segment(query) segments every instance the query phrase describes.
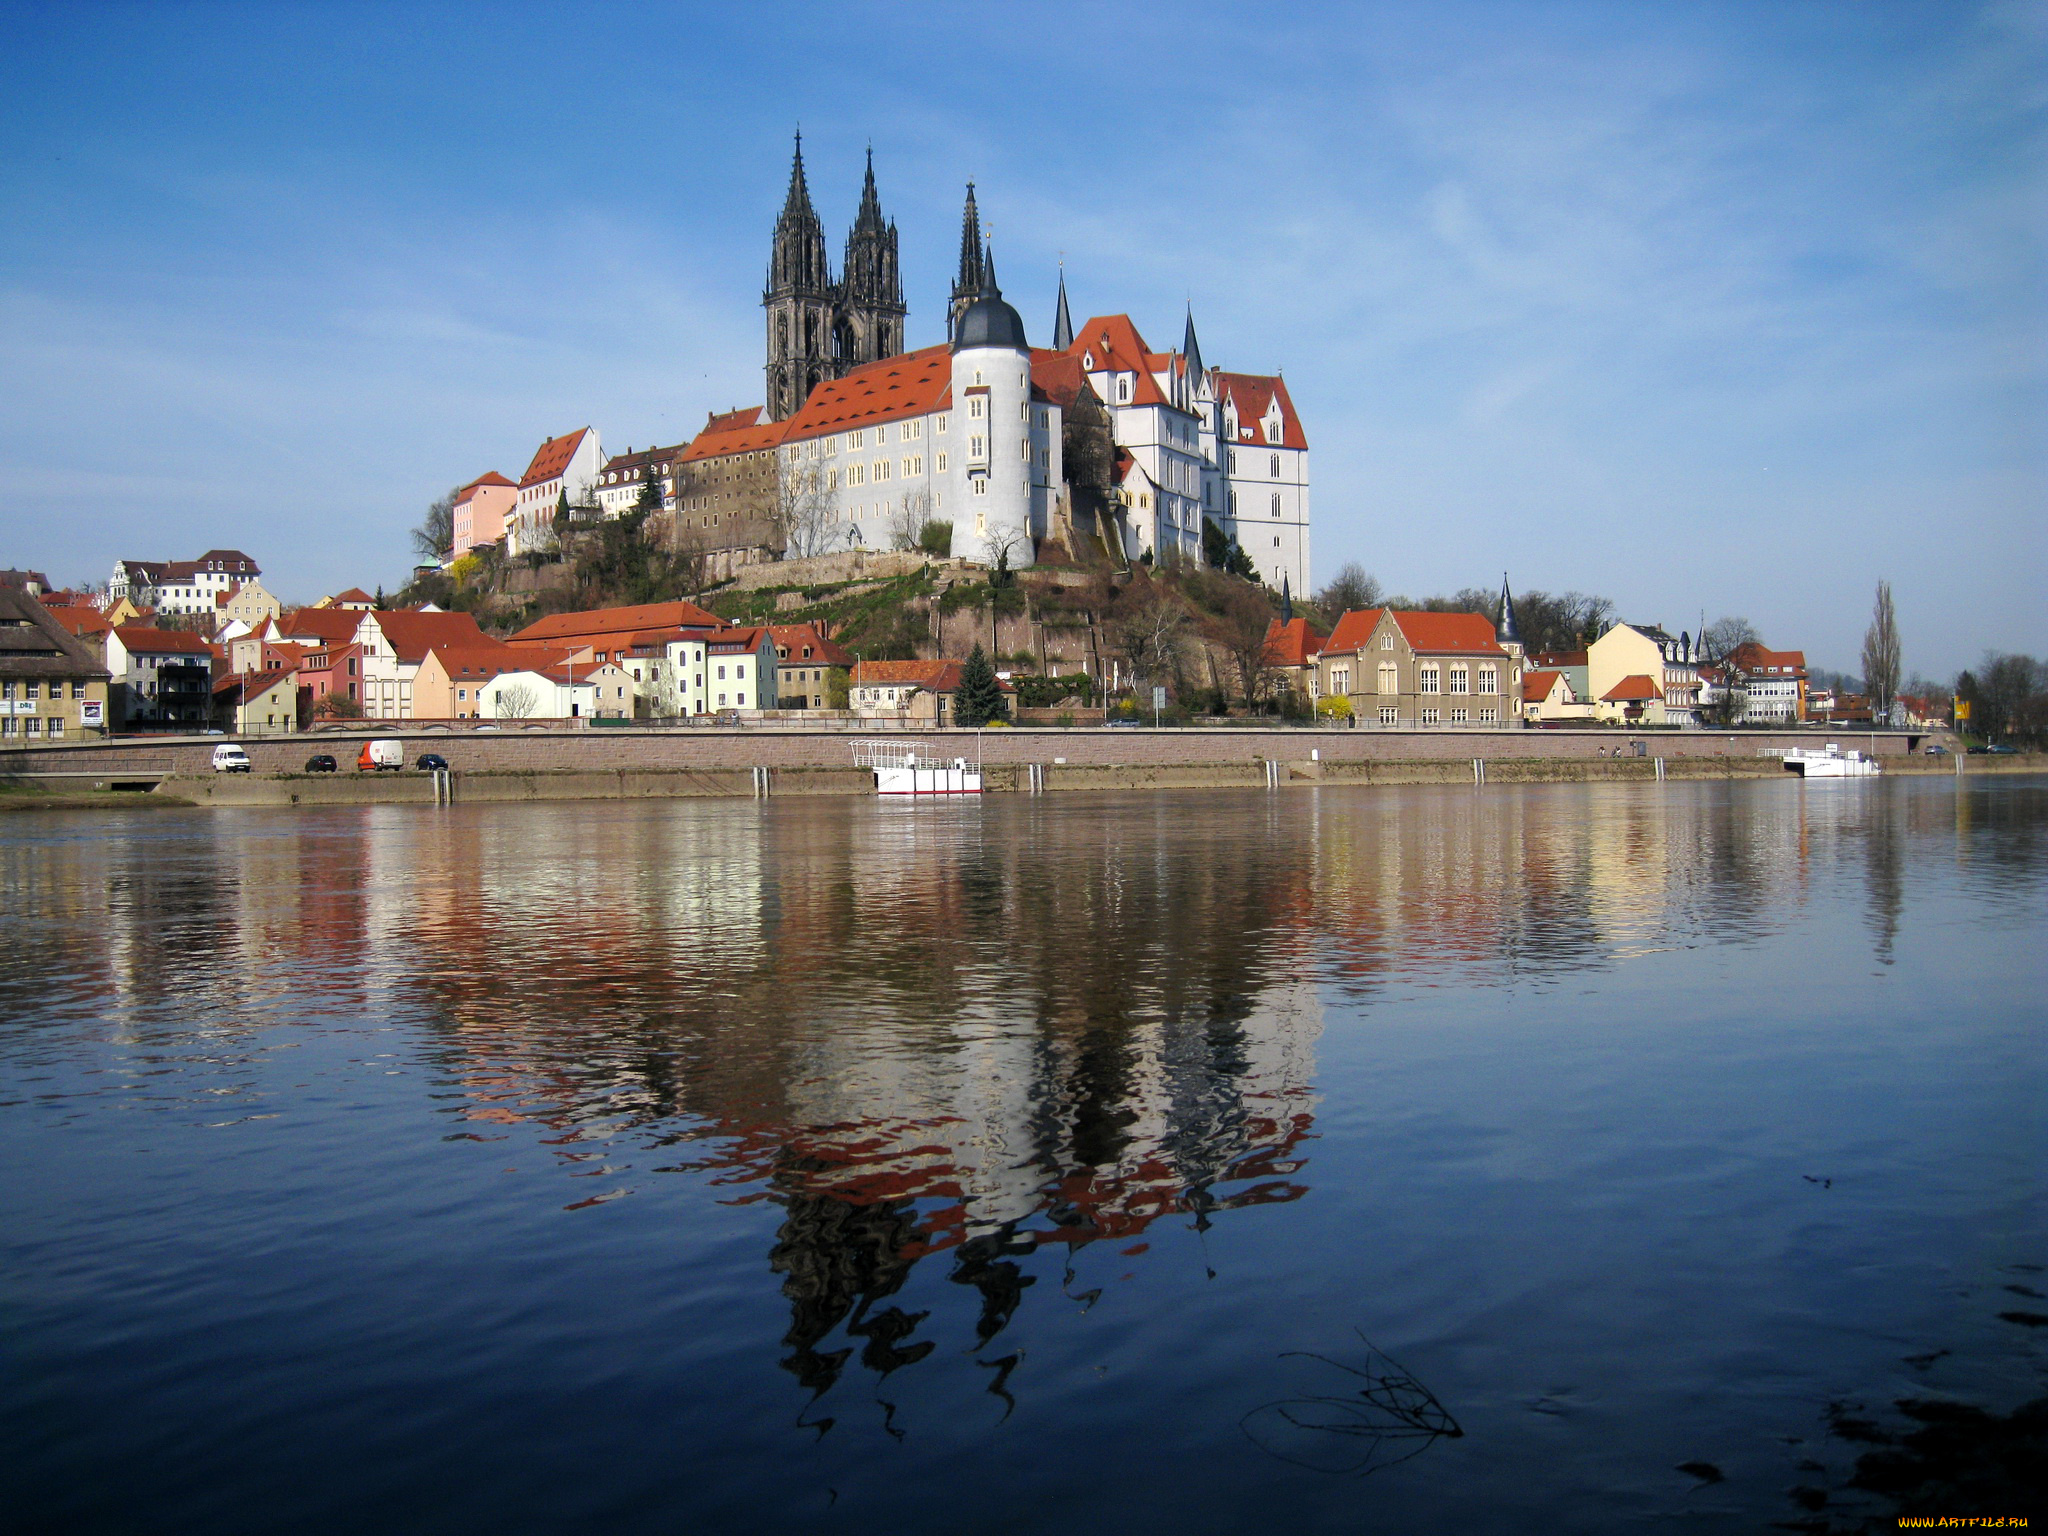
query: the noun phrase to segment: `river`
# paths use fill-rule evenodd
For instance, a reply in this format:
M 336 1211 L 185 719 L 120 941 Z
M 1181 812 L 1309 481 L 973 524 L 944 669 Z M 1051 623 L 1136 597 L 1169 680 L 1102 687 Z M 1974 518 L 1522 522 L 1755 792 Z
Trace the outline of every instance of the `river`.
M 0 1375 L 1 1499 L 19 1529 L 59 1531 L 1319 1532 L 1844 1529 L 1917 1494 L 1851 1485 L 1942 1402 L 1991 1426 L 2048 1389 L 2047 780 L 2012 778 L 994 796 L 980 802 L 689 801 L 487 807 L 17 813 L 0 845 Z

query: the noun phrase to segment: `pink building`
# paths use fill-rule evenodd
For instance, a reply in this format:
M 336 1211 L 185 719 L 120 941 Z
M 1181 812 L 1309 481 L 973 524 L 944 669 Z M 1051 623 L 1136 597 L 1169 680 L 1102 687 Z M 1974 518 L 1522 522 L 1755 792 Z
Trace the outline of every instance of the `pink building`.
M 518 501 L 518 489 L 514 482 L 495 472 L 489 472 L 465 486 L 458 492 L 453 508 L 452 531 L 452 558 L 459 558 L 477 545 L 493 543 L 504 536 L 508 517 Z

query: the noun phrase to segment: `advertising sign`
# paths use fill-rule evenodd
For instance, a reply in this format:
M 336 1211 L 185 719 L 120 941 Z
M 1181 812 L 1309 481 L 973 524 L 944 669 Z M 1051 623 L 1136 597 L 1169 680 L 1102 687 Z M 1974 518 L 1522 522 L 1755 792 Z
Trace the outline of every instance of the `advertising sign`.
M 80 703 L 80 715 L 81 725 L 85 727 L 103 727 L 105 723 L 104 716 L 104 701 L 87 700 Z

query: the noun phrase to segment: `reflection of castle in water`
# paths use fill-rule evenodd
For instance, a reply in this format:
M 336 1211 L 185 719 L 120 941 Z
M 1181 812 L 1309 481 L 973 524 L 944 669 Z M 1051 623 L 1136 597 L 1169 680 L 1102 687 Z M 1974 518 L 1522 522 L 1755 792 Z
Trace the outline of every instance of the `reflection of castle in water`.
M 1998 797 L 1891 785 L 1574 787 L 1480 795 L 1448 789 L 1241 796 L 992 801 L 979 807 L 655 805 L 430 816 L 394 807 L 290 821 L 154 820 L 135 837 L 0 848 L 0 898 L 37 921 L 18 936 L 19 976 L 76 992 L 118 1034 L 247 1028 L 313 1013 L 383 1024 L 431 1014 L 467 1118 L 541 1127 L 564 1159 L 592 1152 L 697 1171 L 740 1200 L 773 1200 L 783 1213 L 767 1264 L 790 1305 L 784 1361 L 806 1383 L 828 1385 L 857 1353 L 869 1370 L 894 1370 L 946 1335 L 992 1343 L 1032 1290 L 1041 1248 L 1132 1241 L 1164 1216 L 1201 1227 L 1225 1212 L 1304 1195 L 1323 992 L 1368 1002 L 1382 985 L 1428 981 L 1488 985 L 1621 963 L 1659 947 L 1736 940 L 1792 919 L 1819 873 L 1860 878 L 1873 948 L 1887 956 L 1906 911 L 1913 842 L 1952 837 L 1961 857 L 2019 858 L 2027 839 L 1970 842 L 1972 819 L 2000 814 Z M 952 1324 L 898 1308 L 907 1285 L 939 1273 L 974 1315 Z

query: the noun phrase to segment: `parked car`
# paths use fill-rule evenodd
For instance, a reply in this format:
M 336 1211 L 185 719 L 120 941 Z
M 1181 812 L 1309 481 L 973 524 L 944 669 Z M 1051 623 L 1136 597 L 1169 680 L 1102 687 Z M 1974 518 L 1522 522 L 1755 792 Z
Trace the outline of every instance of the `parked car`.
M 1925 755 L 1947 755 L 1948 750 L 1942 743 L 1929 743 L 1922 750 Z
M 356 766 L 358 772 L 381 771 L 387 770 L 396 771 L 403 769 L 403 742 L 393 739 L 366 741 L 359 755 Z
M 253 764 L 242 747 L 235 744 L 221 744 L 212 750 L 212 770 L 217 773 L 251 773 Z
M 1105 728 L 1139 728 L 1141 724 L 1139 720 L 1132 718 L 1108 718 L 1103 723 Z
M 449 764 L 446 758 L 438 753 L 428 752 L 420 755 L 416 761 L 416 767 L 421 771 L 433 772 L 449 770 Z
M 330 754 L 317 754 L 307 760 L 303 771 L 307 773 L 333 773 L 337 771 L 336 759 Z
M 2018 749 L 2008 744 L 1991 744 L 1984 749 L 1987 755 L 2019 755 Z

